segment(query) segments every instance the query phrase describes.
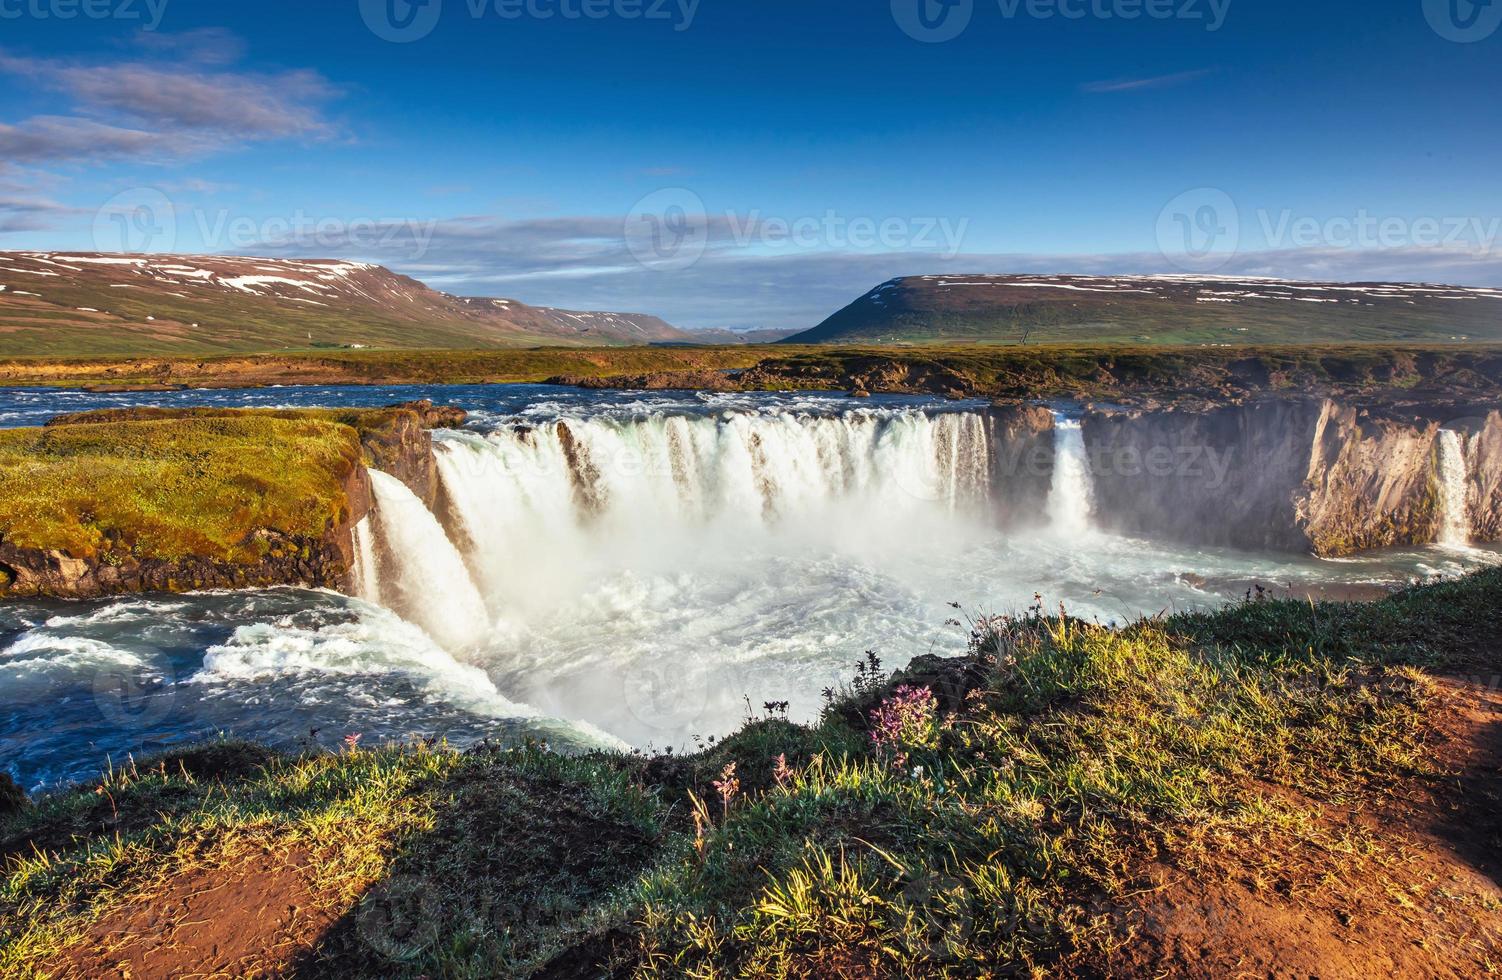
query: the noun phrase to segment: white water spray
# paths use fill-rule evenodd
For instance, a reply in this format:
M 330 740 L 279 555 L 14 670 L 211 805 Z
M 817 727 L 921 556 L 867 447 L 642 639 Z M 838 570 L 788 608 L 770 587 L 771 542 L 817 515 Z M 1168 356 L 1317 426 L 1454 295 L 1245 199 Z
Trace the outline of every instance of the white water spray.
M 1469 547 L 1471 522 L 1467 496 L 1467 467 L 1464 455 L 1464 447 L 1460 434 L 1453 430 L 1441 429 L 1438 436 L 1438 472 L 1440 496 L 1441 523 L 1437 543 L 1450 548 L 1465 548 Z
M 1079 535 L 1090 530 L 1093 507 L 1093 484 L 1080 421 L 1055 414 L 1055 453 L 1053 477 L 1046 508 L 1054 533 L 1062 535 Z
M 383 472 L 370 471 L 376 504 L 376 536 L 379 542 L 378 582 L 383 603 L 407 620 L 423 628 L 436 641 L 450 652 L 471 648 L 485 638 L 491 626 L 486 607 L 457 550 L 438 521 L 415 494 L 400 481 Z

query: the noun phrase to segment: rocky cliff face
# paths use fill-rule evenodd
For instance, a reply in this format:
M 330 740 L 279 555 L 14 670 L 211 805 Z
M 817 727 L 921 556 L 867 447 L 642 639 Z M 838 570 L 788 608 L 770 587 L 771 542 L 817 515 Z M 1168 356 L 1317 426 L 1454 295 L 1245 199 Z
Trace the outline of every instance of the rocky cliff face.
M 393 406 L 387 410 L 390 419 L 383 424 L 358 427 L 369 465 L 398 479 L 405 484 L 433 511 L 440 506 L 441 485 L 433 452 L 430 430 L 436 428 L 456 428 L 463 425 L 467 416 L 463 410 L 433 405 L 430 401 L 420 401 Z
M 1492 410 L 1481 415 L 1472 415 L 1455 427 L 1466 435 L 1466 457 L 1470 479 L 1468 498 L 1473 536 L 1478 541 L 1502 541 L 1502 411 Z
M 1435 541 L 1441 519 L 1435 460 L 1439 423 L 1426 419 L 1394 420 L 1326 402 L 1317 421 L 1307 479 L 1294 501 L 1296 523 L 1317 554 L 1329 556 L 1398 545 L 1423 544 Z
M 1094 411 L 1087 414 L 1082 425 L 1094 475 L 1097 524 L 1109 530 L 1203 545 L 1314 552 L 1328 557 L 1384 547 L 1433 543 L 1442 519 L 1436 457 L 1440 428 L 1457 428 L 1465 436 L 1473 540 L 1492 541 L 1502 537 L 1502 415 L 1495 411 L 1455 423 L 1443 417 L 1460 409 L 1435 407 L 1378 412 L 1320 399 L 1261 399 L 1248 404 L 1201 412 Z
M 1245 407 L 1229 407 L 1207 412 L 1170 411 L 1155 413 L 1100 411 L 1086 413 L 1082 426 L 1094 476 L 1096 524 L 1116 532 L 1209 545 L 1281 550 L 1296 549 L 1303 543 L 1292 519 L 1292 500 L 1308 473 L 1308 455 L 1319 410 L 1318 403 L 1279 400 Z
M 987 420 L 991 442 L 993 511 L 1003 527 L 1036 525 L 1043 522 L 1054 464 L 1054 417 L 1052 411 L 1039 406 L 997 404 L 991 408 Z

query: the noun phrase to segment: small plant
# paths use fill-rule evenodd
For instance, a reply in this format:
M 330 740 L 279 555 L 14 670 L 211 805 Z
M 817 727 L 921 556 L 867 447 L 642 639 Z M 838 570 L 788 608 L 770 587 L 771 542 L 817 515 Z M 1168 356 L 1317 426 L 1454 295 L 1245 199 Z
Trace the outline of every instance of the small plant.
M 856 677 L 852 686 L 853 693 L 858 696 L 871 694 L 880 691 L 887 683 L 887 675 L 882 670 L 882 662 L 874 651 L 867 650 L 863 659 L 856 662 Z
M 719 795 L 723 814 L 728 814 L 740 790 L 740 782 L 736 772 L 736 763 L 732 762 L 726 765 L 721 774 L 720 779 L 713 781 L 712 785 Z
M 905 767 L 909 751 L 917 749 L 933 749 L 938 747 L 940 729 L 937 700 L 931 690 L 925 687 L 916 688 L 905 685 L 899 687 L 871 713 L 871 738 L 878 755 L 888 758 L 899 768 Z
M 774 759 L 773 778 L 778 788 L 786 788 L 791 782 L 794 776 L 792 769 L 788 766 L 785 753 L 781 753 Z

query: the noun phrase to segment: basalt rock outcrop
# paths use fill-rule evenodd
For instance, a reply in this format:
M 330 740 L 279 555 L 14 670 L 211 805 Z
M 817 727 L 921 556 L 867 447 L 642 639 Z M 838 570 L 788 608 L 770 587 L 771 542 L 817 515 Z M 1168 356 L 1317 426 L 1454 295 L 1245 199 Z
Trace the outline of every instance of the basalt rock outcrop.
M 440 506 L 441 484 L 432 448 L 431 430 L 437 428 L 459 428 L 466 421 L 467 413 L 460 409 L 435 405 L 426 400 L 391 406 L 380 413 L 381 419 L 356 426 L 370 466 L 401 480 L 433 511 Z

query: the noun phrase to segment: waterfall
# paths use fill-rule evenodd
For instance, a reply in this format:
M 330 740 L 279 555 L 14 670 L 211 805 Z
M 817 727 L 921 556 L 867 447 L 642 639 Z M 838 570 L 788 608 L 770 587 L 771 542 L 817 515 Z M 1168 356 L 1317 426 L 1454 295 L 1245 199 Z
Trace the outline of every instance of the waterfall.
M 980 507 L 989 493 L 990 453 L 984 418 L 971 412 L 930 416 L 914 411 L 889 415 L 854 413 L 832 418 L 734 413 L 705 418 L 659 417 L 626 421 L 603 419 L 557 421 L 533 428 L 503 429 L 484 436 L 473 433 L 441 433 L 436 446 L 440 475 L 467 532 L 482 552 L 512 551 L 537 528 L 549 539 L 581 524 L 626 521 L 682 524 L 726 519 L 751 525 L 765 525 L 839 501 L 880 501 L 888 517 L 937 504 L 950 512 Z
M 352 571 L 353 579 L 353 590 L 356 596 L 377 604 L 381 601 L 377 548 L 371 516 L 367 515 L 358 522 L 353 529 L 354 558 Z
M 709 548 L 736 549 L 771 530 L 792 535 L 801 544 L 823 541 L 863 545 L 909 541 L 927 519 L 956 527 L 954 515 L 983 515 L 990 490 L 990 446 L 984 416 L 971 412 L 928 414 L 915 410 L 859 410 L 832 417 L 787 413 L 725 412 L 717 415 L 571 419 L 481 433 L 436 432 L 434 451 L 457 537 L 466 541 L 470 566 L 495 616 L 531 600 L 555 599 L 593 567 L 636 567 Z
M 379 542 L 378 581 L 381 601 L 400 615 L 423 629 L 450 653 L 472 647 L 486 636 L 491 626 L 486 607 L 457 548 L 452 544 L 441 525 L 417 496 L 398 479 L 372 469 L 371 475 L 376 505 L 375 536 Z
M 1440 429 L 1438 436 L 1438 472 L 1441 520 L 1437 543 L 1450 548 L 1465 548 L 1469 546 L 1471 523 L 1467 495 L 1467 467 L 1464 455 L 1464 445 L 1460 434 L 1451 429 Z
M 1080 421 L 1055 414 L 1055 456 L 1053 477 L 1046 507 L 1053 531 L 1068 536 L 1082 534 L 1090 530 L 1093 505 L 1093 484 Z

